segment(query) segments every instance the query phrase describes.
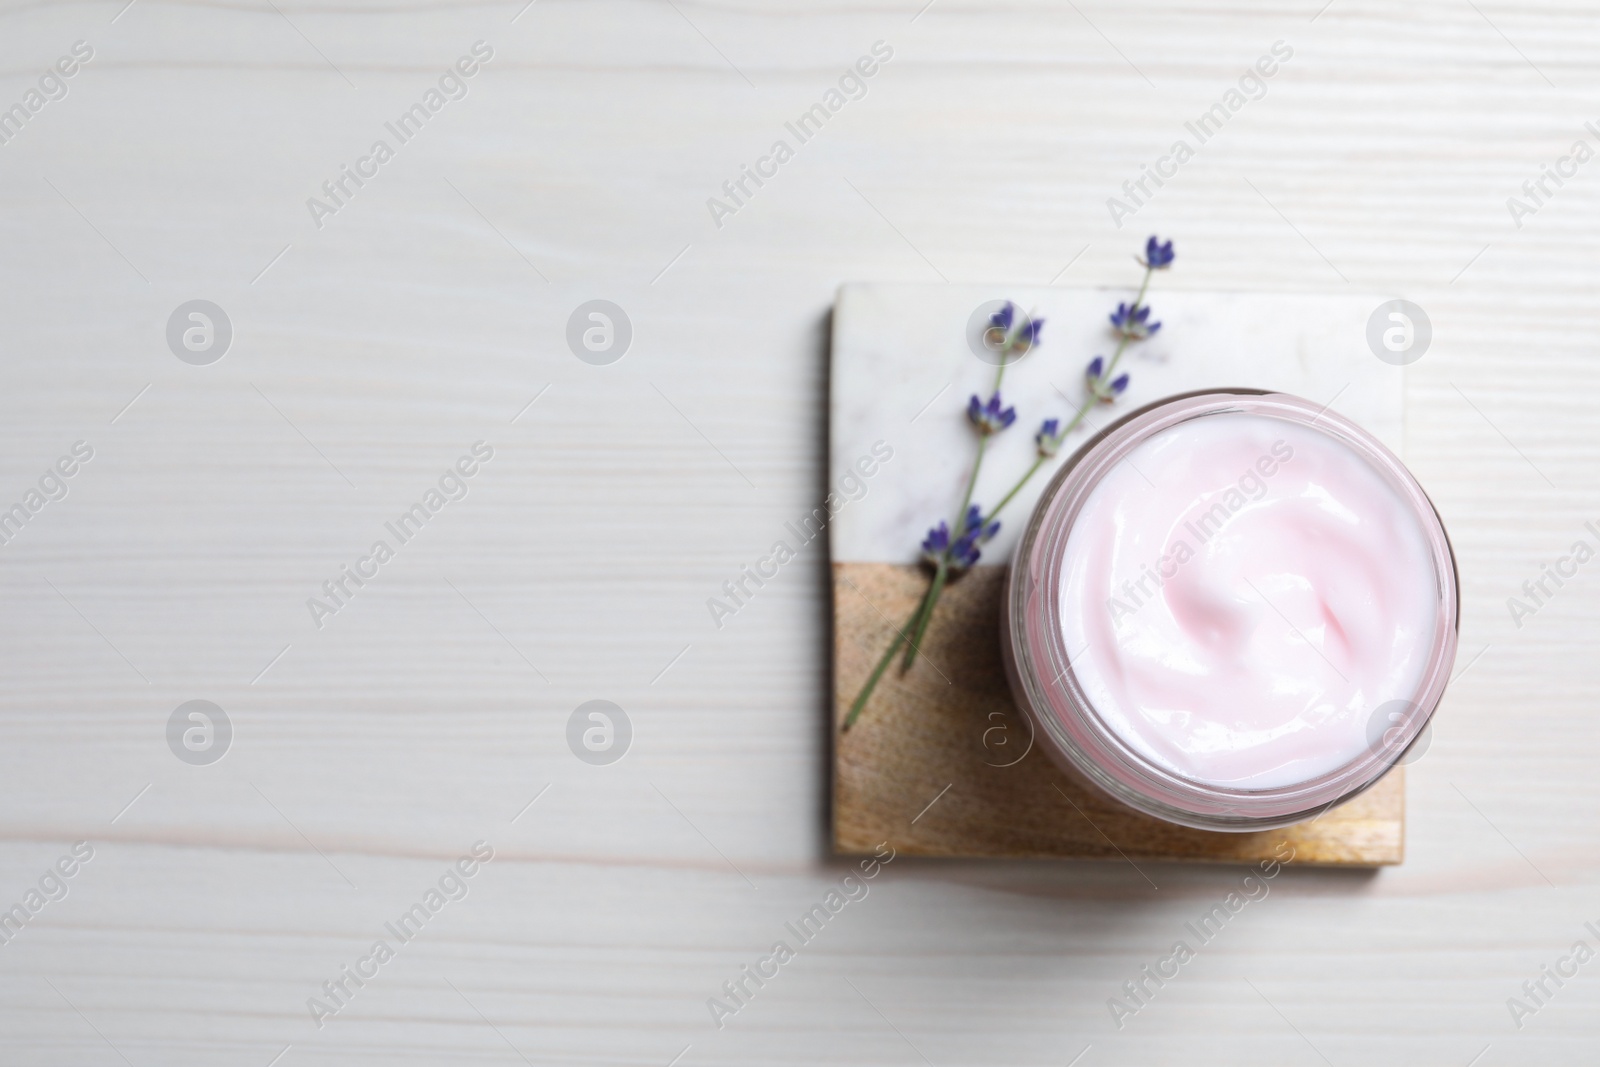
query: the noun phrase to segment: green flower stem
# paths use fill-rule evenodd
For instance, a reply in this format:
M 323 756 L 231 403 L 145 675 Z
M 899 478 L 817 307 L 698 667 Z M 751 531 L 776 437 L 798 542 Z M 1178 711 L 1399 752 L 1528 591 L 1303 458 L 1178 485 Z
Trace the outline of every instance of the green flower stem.
M 1018 481 L 1002 498 L 985 520 L 990 521 L 997 517 L 1000 512 L 1023 487 L 1049 458 L 1041 454 Z
M 937 603 L 950 576 L 950 549 L 946 548 L 937 562 L 934 576 L 918 607 L 904 629 L 898 632 L 868 678 L 846 716 L 841 732 L 847 731 L 863 711 L 897 651 L 906 646 L 901 671 L 907 670 L 913 665 Z M 965 534 L 966 518 L 985 454 L 988 438 L 986 433 L 980 437 L 974 461 L 963 495 L 950 540 L 952 547 Z M 997 367 L 992 393 L 999 393 L 1007 363 L 1003 356 Z M 1006 500 L 1016 493 L 1014 488 Z
M 1000 513 L 1052 456 L 1040 455 L 1021 477 L 1000 500 L 994 508 L 984 519 L 988 522 L 998 517 Z M 1058 440 L 1063 438 L 1075 428 L 1095 401 L 1095 397 L 1091 395 L 1057 436 Z
M 915 654 L 919 651 L 923 637 L 931 621 L 934 609 L 947 582 L 949 574 L 949 562 L 947 554 L 939 560 L 921 611 L 915 622 L 915 628 L 910 637 L 901 670 L 909 669 L 915 658 Z
M 901 667 L 902 671 L 910 669 L 920 648 L 920 640 L 928 625 L 935 604 L 948 576 L 949 551 L 948 547 L 941 555 L 936 567 L 935 579 L 930 586 L 929 593 L 911 624 L 912 636 L 907 644 Z M 965 532 L 965 520 L 977 478 L 985 453 L 988 436 L 980 436 L 978 449 L 949 544 L 954 545 Z
M 910 670 L 920 649 L 920 640 L 930 621 L 932 612 L 948 578 L 949 551 L 948 547 L 941 555 L 929 593 L 913 622 L 913 634 L 907 644 L 901 666 L 901 671 Z M 950 546 L 955 545 L 966 531 L 966 518 L 986 451 L 988 434 L 981 434 L 976 454 L 950 538 Z M 1007 363 L 1003 357 L 998 365 L 992 392 L 998 395 Z
M 965 531 L 966 518 L 980 468 L 984 458 L 988 438 L 987 434 L 980 436 L 976 455 L 973 466 L 953 528 L 951 539 L 951 544 L 955 543 Z
M 1109 364 L 1099 380 L 1102 383 L 1110 380 L 1113 371 L 1128 345 L 1131 336 L 1124 332 Z M 1154 268 L 1147 267 L 1139 290 L 1130 310 L 1130 315 L 1141 306 L 1153 273 Z
M 841 728 L 841 733 L 848 731 L 862 712 L 897 651 L 906 639 L 906 629 L 900 629 L 879 661 L 852 705 Z M 908 629 L 916 621 L 929 597 L 925 592 L 923 600 L 906 625 Z

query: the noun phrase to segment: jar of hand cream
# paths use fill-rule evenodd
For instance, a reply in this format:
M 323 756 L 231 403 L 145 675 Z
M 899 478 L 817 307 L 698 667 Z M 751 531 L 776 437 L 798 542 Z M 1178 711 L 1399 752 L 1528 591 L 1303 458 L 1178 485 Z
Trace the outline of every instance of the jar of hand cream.
M 1430 500 L 1396 456 L 1366 432 L 1326 408 L 1289 395 L 1233 389 L 1182 395 L 1133 412 L 1094 437 L 1056 474 L 1035 508 L 1012 565 L 1002 609 L 1003 644 L 1014 697 L 1033 722 L 1039 744 L 1064 770 L 1139 811 L 1185 826 L 1224 831 L 1266 830 L 1311 818 L 1373 785 L 1418 738 L 1441 699 L 1457 649 L 1458 602 L 1456 566 L 1445 530 Z

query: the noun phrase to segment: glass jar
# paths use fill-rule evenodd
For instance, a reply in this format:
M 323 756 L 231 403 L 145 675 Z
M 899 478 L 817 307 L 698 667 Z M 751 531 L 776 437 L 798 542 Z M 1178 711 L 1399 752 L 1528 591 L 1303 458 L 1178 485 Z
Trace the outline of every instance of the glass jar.
M 1010 685 L 1042 748 L 1064 772 L 1138 811 L 1180 825 L 1216 831 L 1256 831 L 1302 822 L 1363 792 L 1400 761 L 1421 735 L 1443 695 L 1457 647 L 1458 593 L 1454 555 L 1437 511 L 1402 462 L 1370 434 L 1327 408 L 1287 394 L 1228 388 L 1176 396 L 1130 413 L 1091 438 L 1055 475 L 1036 504 L 1013 560 L 1002 605 L 1002 642 Z M 1139 610 L 1151 613 L 1122 626 L 1127 600 L 1106 599 L 1107 624 L 1084 590 L 1114 570 L 1079 546 L 1099 544 L 1120 562 L 1118 545 L 1139 532 L 1103 519 L 1121 491 L 1133 509 L 1138 483 L 1116 469 L 1138 450 L 1139 457 L 1174 457 L 1173 471 L 1137 472 L 1153 491 L 1210 505 L 1219 538 L 1194 562 L 1173 563 L 1176 551 L 1141 569 Z M 1184 466 L 1188 437 L 1211 442 L 1229 456 L 1228 435 L 1264 430 L 1296 438 L 1313 477 L 1294 492 L 1292 478 L 1279 477 L 1289 495 L 1251 510 L 1252 500 L 1231 512 L 1217 488 Z M 1354 688 L 1274 722 L 1273 699 L 1296 691 L 1295 662 L 1307 676 L 1324 670 L 1301 651 L 1311 651 Z M 1366 499 L 1337 500 L 1322 472 L 1353 472 L 1346 486 L 1382 487 Z M 1178 588 L 1201 582 L 1216 619 L 1178 603 Z M 1227 693 L 1263 693 L 1266 720 L 1251 723 Z M 1321 574 L 1272 571 L 1278 559 L 1308 560 L 1316 573 L 1325 541 L 1333 558 Z M 1184 540 L 1174 518 L 1140 542 Z M 1404 674 L 1395 691 L 1367 691 L 1358 682 Z M 1383 611 L 1404 600 L 1408 625 L 1384 623 Z M 1307 618 L 1299 625 L 1272 601 L 1290 597 Z M 1383 530 L 1401 532 L 1409 555 L 1382 542 Z M 1113 693 L 1155 693 L 1151 706 L 1117 699 Z M 1386 648 L 1388 659 L 1362 665 L 1358 651 Z M 1364 561 L 1340 536 L 1366 538 Z M 1207 760 L 1231 769 L 1222 775 L 1197 772 Z M 1186 474 L 1166 490 L 1155 488 L 1165 473 Z M 1247 773 L 1253 753 L 1263 761 L 1263 774 Z M 1295 758 L 1267 768 L 1292 743 Z M 1225 531 L 1221 524 L 1249 511 L 1252 516 Z M 1083 644 L 1069 653 L 1067 629 Z M 1092 502 L 1081 537 L 1071 537 Z M 1266 507 L 1291 507 L 1272 521 Z M 1273 544 L 1289 537 L 1316 543 Z M 1262 586 L 1288 592 L 1268 597 Z

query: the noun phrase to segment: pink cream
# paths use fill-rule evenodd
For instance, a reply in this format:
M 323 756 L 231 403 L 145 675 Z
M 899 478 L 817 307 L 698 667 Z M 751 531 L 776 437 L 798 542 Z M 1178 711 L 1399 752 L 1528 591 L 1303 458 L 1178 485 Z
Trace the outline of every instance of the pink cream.
M 1232 790 L 1273 790 L 1315 779 L 1358 761 L 1370 747 L 1373 709 L 1419 693 L 1441 625 L 1436 557 L 1417 507 L 1346 443 L 1313 425 L 1233 411 L 1170 425 L 1142 441 L 1100 477 L 1076 514 L 1060 558 L 1059 631 L 1081 691 L 1107 730 L 1141 758 L 1181 779 Z

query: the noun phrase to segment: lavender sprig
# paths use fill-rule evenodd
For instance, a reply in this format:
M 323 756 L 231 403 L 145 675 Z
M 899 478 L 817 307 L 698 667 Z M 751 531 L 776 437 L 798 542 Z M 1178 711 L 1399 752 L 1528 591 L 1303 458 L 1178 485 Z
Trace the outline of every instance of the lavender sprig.
M 1146 268 L 1138 293 L 1131 304 L 1119 303 L 1117 311 L 1111 314 L 1110 321 L 1119 341 L 1108 364 L 1102 356 L 1095 356 L 1085 369 L 1086 397 L 1079 409 L 1055 438 L 1056 446 L 1079 424 L 1096 402 L 1111 403 L 1127 389 L 1131 379 L 1127 373 L 1115 374 L 1116 367 L 1131 341 L 1148 339 L 1161 328 L 1161 322 L 1149 323 L 1150 307 L 1143 302 L 1154 271 L 1169 269 L 1175 258 L 1172 240 L 1161 243 L 1155 235 L 1147 240 L 1144 258 L 1136 260 Z M 1032 474 L 1031 469 L 1016 488 L 1020 488 Z
M 965 489 L 953 534 L 942 552 L 933 559 L 934 577 L 911 623 L 911 633 L 904 636 L 905 647 L 902 672 L 912 666 L 940 595 L 952 572 L 962 572 L 976 563 L 981 554 L 977 544 L 992 538 L 999 528 L 997 523 L 987 524 L 971 499 L 990 437 L 1010 427 L 1016 420 L 1015 408 L 1004 407 L 1000 388 L 1010 356 L 1020 358 L 1040 342 L 1044 320 L 1026 316 L 1021 324 L 1016 323 L 1016 309 L 1009 301 L 992 316 L 986 336 L 999 354 L 993 391 L 986 403 L 974 395 L 969 398 L 967 417 L 979 433 L 978 448 Z M 852 710 L 846 728 L 863 706 L 882 671 L 877 671 Z M 891 659 L 895 651 L 892 647 L 885 660 Z
M 1008 428 L 1016 419 L 1015 407 L 1004 408 L 1000 393 L 996 390 L 986 402 L 981 402 L 977 394 L 970 397 L 967 413 L 969 421 L 985 436 L 989 436 Z
M 1029 318 L 1019 327 L 1014 306 L 1008 303 L 992 316 L 984 338 L 1000 355 L 993 389 L 987 401 L 974 394 L 969 399 L 966 415 L 979 434 L 977 450 L 953 528 L 943 520 L 929 530 L 921 546 L 924 560 L 934 569 L 930 584 L 905 628 L 900 629 L 876 665 L 847 714 L 841 730 L 847 731 L 860 715 L 897 652 L 904 646 L 902 673 L 913 665 L 938 601 L 948 581 L 974 566 L 981 557 L 981 545 L 994 537 L 1001 528 L 997 516 L 1047 461 L 1057 456 L 1063 442 L 1096 403 L 1111 403 L 1128 389 L 1129 374 L 1114 372 L 1130 342 L 1145 340 L 1159 331 L 1162 323 L 1150 321 L 1151 308 L 1143 302 L 1154 271 L 1168 269 L 1175 258 L 1172 242 L 1150 237 L 1140 262 L 1146 271 L 1133 303 L 1120 303 L 1109 319 L 1119 341 L 1109 362 L 1097 355 L 1085 369 L 1085 400 L 1064 427 L 1058 418 L 1045 419 L 1035 437 L 1037 458 L 987 515 L 971 500 L 989 438 L 1011 427 L 1017 419 L 1016 407 L 1006 407 L 999 393 L 1008 357 L 1025 353 L 1039 342 L 1043 321 Z

